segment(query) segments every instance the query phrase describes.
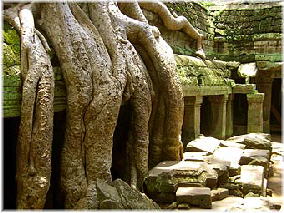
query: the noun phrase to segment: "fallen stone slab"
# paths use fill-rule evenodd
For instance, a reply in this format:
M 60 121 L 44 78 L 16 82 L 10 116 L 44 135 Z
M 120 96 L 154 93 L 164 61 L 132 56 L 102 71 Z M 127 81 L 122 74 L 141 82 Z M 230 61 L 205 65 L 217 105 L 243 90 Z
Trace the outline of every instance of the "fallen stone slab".
M 238 182 L 242 184 L 243 195 L 244 194 L 248 194 L 246 193 L 252 192 L 256 194 L 261 194 L 263 189 L 264 179 L 264 169 L 262 166 L 248 165 L 245 165 L 241 166 L 241 177 L 239 181 Z
M 225 183 L 225 184 L 220 186 L 221 188 L 225 188 L 229 190 L 229 195 L 240 197 L 243 197 L 243 194 L 241 188 L 241 184 L 237 183 Z
M 229 190 L 224 188 L 220 188 L 212 190 L 211 191 L 211 198 L 212 202 L 221 200 L 229 196 Z
M 248 164 L 255 159 L 257 159 L 254 157 L 262 157 L 266 159 L 267 159 L 268 162 L 270 158 L 270 154 L 268 150 L 254 149 L 244 149 L 239 162 L 240 165 L 246 165 Z
M 190 209 L 190 207 L 188 203 L 179 203 L 177 207 L 179 209 Z
M 213 159 L 220 161 L 218 162 L 222 162 L 227 165 L 228 165 L 228 161 L 230 167 L 238 167 L 240 158 L 241 158 L 243 151 L 242 149 L 235 147 L 219 147 L 218 150 L 217 148 L 213 154 Z M 214 163 L 214 160 L 211 162 Z
M 244 145 L 249 149 L 259 149 L 272 150 L 272 145 L 270 140 L 266 137 L 262 135 L 258 135 L 261 133 L 249 133 L 244 139 Z
M 216 171 L 218 176 L 217 185 L 219 186 L 228 182 L 229 176 L 229 167 L 221 163 L 212 163 L 214 164 L 209 164 L 209 168 L 210 167 Z
M 190 161 L 182 161 L 178 162 L 172 161 L 160 162 L 156 167 L 149 171 L 149 175 L 145 178 L 144 185 L 145 192 L 152 198 L 154 194 L 159 193 L 175 193 L 178 186 L 205 186 L 207 185 L 211 187 L 215 187 L 217 183 L 218 176 L 217 172 L 210 168 L 206 162 Z M 163 194 L 158 196 L 163 197 Z
M 97 182 L 97 196 L 98 208 L 101 209 L 160 209 L 160 208 L 157 203 L 154 202 L 146 196 L 146 195 L 131 187 L 125 182 L 119 179 L 117 179 L 110 184 L 98 179 Z
M 206 187 L 179 187 L 176 193 L 176 198 L 178 203 L 187 203 L 191 205 L 196 206 L 203 208 L 210 208 L 212 207 L 212 203 L 211 196 L 210 188 Z
M 147 196 L 153 200 L 158 203 L 171 203 L 176 201 L 176 196 L 175 192 L 150 192 L 152 193 L 147 193 Z
M 220 144 L 221 147 L 234 147 L 242 149 L 246 148 L 245 147 L 245 145 L 243 144 L 232 141 L 221 141 Z
M 226 141 L 239 143 L 243 144 L 244 143 L 244 139 L 249 136 L 249 137 L 253 137 L 266 140 L 271 141 L 271 135 L 266 133 L 250 133 L 248 134 L 236 136 L 231 137 L 226 140 Z
M 206 155 L 207 157 L 208 152 L 184 152 L 183 155 L 183 160 L 186 161 L 197 161 L 204 162 L 205 158 Z
M 272 146 L 272 154 L 281 155 L 279 156 L 284 156 L 284 145 L 283 143 L 275 142 L 271 142 Z
M 243 198 L 239 197 L 230 197 L 232 196 L 225 198 L 222 200 L 213 202 L 212 204 L 212 208 L 214 211 L 223 212 L 229 212 L 228 209 L 241 205 L 242 205 L 243 201 Z
M 217 138 L 201 136 L 196 139 L 188 143 L 185 150 L 187 152 L 205 152 L 212 153 L 217 149 L 220 144 L 220 140 L 216 139 Z

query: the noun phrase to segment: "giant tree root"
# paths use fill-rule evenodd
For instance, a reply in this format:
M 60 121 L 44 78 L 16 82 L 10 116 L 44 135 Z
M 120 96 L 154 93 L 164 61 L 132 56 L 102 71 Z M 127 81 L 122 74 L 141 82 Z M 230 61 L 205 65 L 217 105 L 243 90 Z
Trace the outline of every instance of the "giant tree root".
M 158 29 L 149 25 L 137 2 L 118 4 L 114 2 L 102 2 L 90 3 L 83 5 L 74 3 L 60 2 L 39 4 L 33 11 L 37 16 L 37 24 L 51 42 L 59 60 L 66 86 L 67 96 L 67 111 L 65 141 L 61 155 L 61 183 L 65 198 L 65 208 L 92 209 L 97 208 L 96 189 L 96 182 L 98 178 L 108 182 L 112 181 L 111 171 L 113 134 L 117 123 L 118 116 L 121 105 L 127 101 L 132 109 L 131 126 L 127 143 L 128 166 L 129 178 L 128 183 L 133 187 L 141 188 L 149 167 L 153 166 L 163 160 L 180 160 L 182 156 L 182 144 L 180 140 L 183 112 L 183 101 L 182 90 L 176 71 L 176 66 L 172 50 L 162 38 Z M 10 16 L 14 23 L 21 22 L 22 44 L 22 70 L 24 79 L 21 128 L 19 137 L 17 181 L 18 187 L 18 208 L 42 208 L 49 185 L 50 171 L 50 151 L 52 131 L 53 76 L 49 58 L 47 54 L 48 45 L 43 36 L 35 29 L 31 11 L 25 6 L 20 9 L 19 16 Z M 171 22 L 172 18 L 164 9 L 163 5 L 159 3 L 157 8 L 163 8 L 156 11 L 163 19 Z M 190 26 L 181 23 L 181 29 L 187 30 L 188 34 L 200 37 Z
M 53 109 L 54 87 L 54 78 L 50 58 L 48 54 L 49 48 L 43 36 L 35 29 L 33 17 L 30 4 L 26 5 L 19 5 L 15 8 L 12 8 L 5 13 L 5 18 L 20 31 L 21 37 L 21 69 L 23 84 L 20 127 L 17 146 L 17 169 L 16 173 L 17 187 L 17 208 L 22 209 L 39 209 L 44 207 L 46 194 L 49 188 L 51 172 L 51 151 L 53 123 Z

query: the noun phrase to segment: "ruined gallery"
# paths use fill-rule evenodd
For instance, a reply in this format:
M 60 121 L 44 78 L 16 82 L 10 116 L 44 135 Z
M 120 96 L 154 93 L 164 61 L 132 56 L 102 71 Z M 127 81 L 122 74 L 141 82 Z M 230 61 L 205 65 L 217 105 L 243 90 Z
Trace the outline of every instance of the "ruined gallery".
M 283 203 L 282 180 L 284 146 L 281 142 L 282 86 L 282 0 L 218 1 L 175 1 L 171 2 L 153 1 L 148 2 L 96 1 L 80 2 L 72 1 L 44 2 L 4 2 L 2 6 L 3 100 L 3 209 L 129 209 L 233 211 L 284 211 Z

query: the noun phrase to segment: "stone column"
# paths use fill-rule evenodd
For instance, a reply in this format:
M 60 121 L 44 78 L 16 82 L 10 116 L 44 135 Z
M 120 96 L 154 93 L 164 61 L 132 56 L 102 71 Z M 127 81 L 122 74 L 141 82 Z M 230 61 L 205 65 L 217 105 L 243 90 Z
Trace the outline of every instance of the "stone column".
M 184 97 L 184 115 L 183 119 L 182 136 L 182 140 L 185 148 L 189 141 L 194 140 L 200 133 L 200 109 L 203 98 L 202 96 L 186 96 L 188 97 Z
M 225 139 L 226 135 L 226 111 L 227 105 L 228 95 L 219 95 L 217 96 L 209 96 L 209 100 L 211 104 L 212 118 L 211 125 L 210 123 L 211 129 L 211 136 L 220 139 Z
M 229 94 L 226 109 L 226 138 L 228 138 L 232 136 L 233 134 L 233 102 L 234 96 L 233 94 Z
M 264 93 L 258 93 L 254 94 L 247 94 L 248 106 L 248 120 L 247 129 L 248 133 L 259 132 L 263 132 L 263 109 Z
M 265 76 L 261 77 L 261 75 L 257 80 L 257 90 L 262 93 L 264 93 L 263 110 L 263 130 L 265 133 L 269 133 L 270 131 L 270 119 L 271 103 L 272 85 L 273 79 L 269 77 Z

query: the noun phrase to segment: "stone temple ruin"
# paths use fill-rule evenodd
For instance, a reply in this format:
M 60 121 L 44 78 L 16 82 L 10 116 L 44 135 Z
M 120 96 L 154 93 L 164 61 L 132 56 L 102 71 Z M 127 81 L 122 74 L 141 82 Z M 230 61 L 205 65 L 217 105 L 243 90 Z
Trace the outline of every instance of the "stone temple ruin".
M 196 209 L 196 208 L 231 211 L 236 210 L 277 210 L 282 209 L 281 175 L 283 168 L 284 147 L 281 143 L 281 120 L 282 81 L 281 71 L 283 62 L 281 53 L 282 21 L 281 11 L 282 3 L 278 1 L 258 1 L 254 3 L 250 1 L 246 3 L 239 2 L 224 4 L 214 4 L 210 2 L 185 2 L 165 3 L 172 14 L 183 15 L 204 36 L 203 47 L 207 59 L 200 58 L 195 52 L 196 42 L 181 31 L 172 31 L 165 28 L 159 16 L 143 8 L 143 12 L 150 24 L 158 27 L 162 36 L 173 49 L 178 73 L 182 84 L 184 101 L 184 113 L 181 140 L 183 144 L 183 159 L 179 161 L 163 161 L 155 165 L 149 165 L 149 173 L 143 184 L 143 192 L 163 209 Z M 16 193 L 15 174 L 16 145 L 20 118 L 21 91 L 19 35 L 5 21 L 4 25 L 3 70 L 4 160 L 4 208 L 11 209 L 15 208 Z M 55 73 L 54 132 L 52 150 L 52 177 L 45 208 L 63 208 L 61 199 L 59 178 L 60 168 L 55 162 L 59 160 L 64 139 L 66 98 L 65 85 L 60 68 L 56 64 L 53 68 Z M 127 131 L 129 124 L 128 105 L 121 107 L 118 120 L 119 125 L 114 134 L 113 141 L 112 171 L 113 181 L 117 178 L 126 179 L 126 149 Z M 97 190 L 120 190 L 123 183 L 118 181 L 114 188 L 100 183 Z M 114 205 L 116 198 L 111 192 L 108 199 L 112 201 L 113 208 L 126 208 L 127 205 Z M 148 205 L 154 208 L 158 207 L 152 203 Z

